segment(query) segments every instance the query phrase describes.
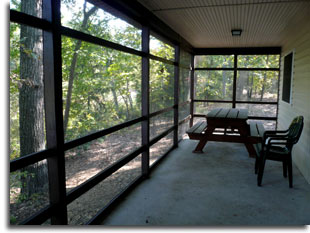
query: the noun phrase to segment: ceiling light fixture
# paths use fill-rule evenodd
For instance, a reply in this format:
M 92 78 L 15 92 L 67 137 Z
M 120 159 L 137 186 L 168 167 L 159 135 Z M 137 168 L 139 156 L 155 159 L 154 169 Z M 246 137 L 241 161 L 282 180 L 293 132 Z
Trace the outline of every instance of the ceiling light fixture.
M 232 36 L 241 36 L 242 30 L 240 29 L 233 29 L 232 31 L 231 29 Z

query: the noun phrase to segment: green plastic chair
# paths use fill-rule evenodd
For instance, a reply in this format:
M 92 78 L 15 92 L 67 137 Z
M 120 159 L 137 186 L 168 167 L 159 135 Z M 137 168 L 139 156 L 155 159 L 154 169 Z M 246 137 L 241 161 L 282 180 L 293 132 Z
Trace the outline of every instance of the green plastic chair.
M 293 187 L 292 166 L 292 150 L 293 146 L 297 143 L 301 135 L 304 123 L 304 119 L 303 116 L 297 116 L 292 122 L 287 130 L 279 131 L 265 131 L 261 147 L 260 153 L 257 155 L 255 165 L 255 173 L 258 174 L 257 181 L 257 185 L 261 187 L 264 170 L 266 160 L 270 160 L 279 161 L 283 163 L 283 175 L 286 179 L 288 170 L 289 184 L 290 189 Z

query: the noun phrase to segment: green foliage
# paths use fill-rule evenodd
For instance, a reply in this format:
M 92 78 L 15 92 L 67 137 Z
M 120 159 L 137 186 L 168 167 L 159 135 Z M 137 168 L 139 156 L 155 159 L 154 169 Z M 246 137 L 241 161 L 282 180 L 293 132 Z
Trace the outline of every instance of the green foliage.
M 68 125 L 66 129 L 66 140 L 70 140 L 113 125 L 141 116 L 141 58 L 136 56 L 84 42 L 80 42 L 70 38 L 63 37 L 62 55 L 63 57 L 63 83 L 64 109 L 66 104 L 69 86 L 70 72 L 72 72 L 72 61 L 75 53 L 77 56 L 77 61 L 74 70 L 74 77 L 69 116 Z M 72 8 L 77 10 L 72 13 L 71 20 L 66 23 L 69 27 L 86 32 L 92 35 L 124 45 L 138 50 L 141 49 L 141 31 L 126 23 L 126 24 L 99 9 L 90 16 L 87 24 L 81 26 L 81 19 L 83 19 L 83 5 L 78 6 L 75 2 Z M 151 69 L 151 88 L 150 93 L 151 105 L 157 110 L 173 105 L 173 79 L 174 67 L 160 62 L 155 62 Z M 169 59 L 174 59 L 174 49 L 170 46 L 158 40 L 152 50 L 155 55 Z M 87 3 L 86 6 L 86 12 L 92 9 L 92 5 Z M 80 47 L 76 45 L 80 43 Z
M 17 223 L 17 218 L 15 216 L 11 215 L 10 216 L 10 224 L 14 225 L 15 224 Z
M 233 67 L 234 63 L 234 56 L 232 55 L 209 55 L 207 56 L 195 56 L 195 67 L 200 68 L 229 68 Z
M 195 81 L 196 83 L 195 88 L 196 98 L 199 99 L 222 100 L 232 100 L 232 94 L 233 76 L 233 72 L 231 71 L 196 71 L 195 74 Z
M 141 112 L 141 58 L 139 57 L 85 42 L 81 42 L 67 37 L 62 37 L 63 79 L 64 110 L 66 104 L 68 92 L 70 75 L 74 69 L 73 80 L 73 85 L 69 115 L 68 126 L 66 130 L 66 140 L 70 140 L 90 133 L 105 128 L 109 127 L 140 116 Z M 85 25 L 81 25 L 83 17 L 83 13 L 82 6 L 77 8 L 74 4 L 73 8 L 78 10 L 72 13 L 72 18 L 67 25 L 78 30 L 81 30 L 92 35 L 137 49 L 141 47 L 141 35 L 140 30 L 130 25 L 122 23 L 114 17 L 100 10 L 94 11 Z M 77 56 L 76 66 L 71 67 L 75 53 Z M 87 3 L 86 11 L 92 9 L 92 5 Z M 116 26 L 116 23 L 121 23 L 120 27 Z
M 18 24 L 12 23 L 10 25 L 10 74 L 9 78 L 10 88 L 10 158 L 11 160 L 19 157 L 20 152 L 19 141 L 19 110 L 18 112 L 19 106 L 19 97 L 20 75 L 20 68 L 19 64 L 20 56 L 20 28 Z
M 156 37 L 150 36 L 150 53 L 157 56 L 170 60 L 174 60 L 174 48 L 171 46 L 157 39 Z
M 179 103 L 182 103 L 186 101 L 190 100 L 190 70 L 188 69 L 181 68 L 179 74 L 180 72 L 179 81 Z
M 237 100 L 270 101 L 276 101 L 277 92 L 278 72 L 272 71 L 238 71 L 237 82 Z M 215 71 L 195 71 L 195 94 L 197 99 L 222 100 L 232 100 L 233 71 L 217 70 Z M 238 68 L 277 68 L 279 65 L 279 55 L 238 55 Z M 197 56 L 195 59 L 196 67 L 221 68 L 233 68 L 233 62 L 234 64 L 233 56 L 222 56 L 219 55 L 215 56 Z
M 129 120 L 140 116 L 140 102 L 138 96 L 141 96 L 141 59 L 135 56 L 83 42 L 79 51 L 77 51 L 78 55 L 73 86 L 72 99 L 66 138 L 68 140 Z M 66 46 L 63 46 L 63 90 L 64 96 L 67 96 L 68 83 L 71 65 L 71 61 L 73 54 L 70 48 L 67 50 Z M 63 37 L 63 45 L 75 45 L 78 41 Z
M 186 101 L 190 100 L 190 76 L 191 58 L 190 54 L 181 49 L 180 52 L 180 62 L 181 66 L 179 70 L 179 103 L 182 103 Z
M 19 189 L 20 188 L 27 184 L 25 184 L 25 182 L 28 177 L 30 177 L 34 178 L 36 174 L 32 173 L 31 173 L 25 170 L 22 171 L 17 171 L 10 174 L 10 195 L 15 196 L 16 198 L 16 202 L 19 203 L 20 203 L 28 199 L 27 195 L 25 193 L 21 193 Z
M 150 65 L 150 111 L 153 112 L 158 111 L 158 110 L 172 106 L 174 103 L 174 66 L 170 65 L 157 61 L 151 60 Z
M 238 67 L 241 68 L 278 68 L 279 66 L 279 55 L 239 55 L 238 58 Z

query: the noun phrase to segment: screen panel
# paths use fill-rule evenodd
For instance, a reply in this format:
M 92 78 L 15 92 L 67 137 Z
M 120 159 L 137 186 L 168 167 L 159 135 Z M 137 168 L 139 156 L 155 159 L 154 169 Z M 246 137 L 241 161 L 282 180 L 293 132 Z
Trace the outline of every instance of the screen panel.
M 279 71 L 238 71 L 237 75 L 236 94 L 236 101 L 254 101 L 273 102 L 277 102 L 278 98 L 278 83 Z
M 195 71 L 195 79 L 194 83 L 195 91 L 195 99 L 212 100 L 232 100 L 233 92 L 233 79 L 234 71 Z

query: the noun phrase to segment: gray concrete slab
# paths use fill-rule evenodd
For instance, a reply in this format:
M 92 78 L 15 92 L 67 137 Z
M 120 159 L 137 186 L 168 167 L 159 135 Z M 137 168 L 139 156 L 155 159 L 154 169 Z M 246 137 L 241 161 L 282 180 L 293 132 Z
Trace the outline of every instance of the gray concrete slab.
M 191 153 L 198 141 L 183 140 L 177 149 L 171 152 L 151 174 L 150 178 L 140 184 L 112 213 L 102 224 L 107 225 L 122 226 L 126 225 L 141 226 L 191 226 L 195 225 L 202 226 L 237 226 L 250 225 L 254 226 L 287 225 L 298 226 L 310 224 L 310 186 L 299 172 L 297 168 L 293 166 L 293 188 L 289 189 L 288 180 L 282 176 L 282 163 L 267 160 L 263 180 L 262 187 L 257 187 L 256 176 L 254 172 L 254 158 L 249 158 L 244 144 L 209 142 L 205 146 L 203 155 Z

